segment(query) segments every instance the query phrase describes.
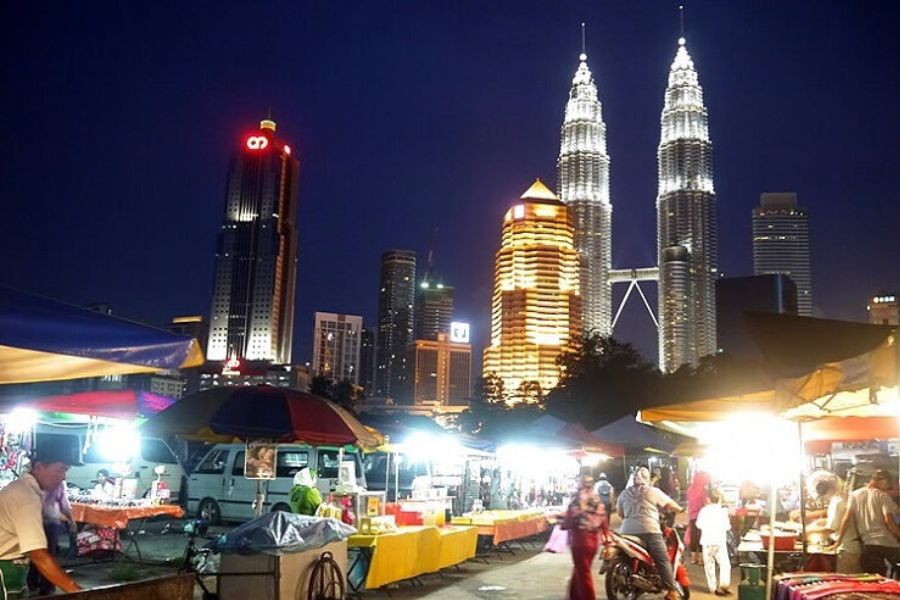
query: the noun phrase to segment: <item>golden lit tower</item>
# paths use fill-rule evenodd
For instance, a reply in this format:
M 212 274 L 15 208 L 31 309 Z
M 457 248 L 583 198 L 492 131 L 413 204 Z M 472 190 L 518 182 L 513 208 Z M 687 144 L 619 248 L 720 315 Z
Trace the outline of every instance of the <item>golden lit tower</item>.
M 518 401 L 535 397 L 532 382 L 536 382 L 544 394 L 558 384 L 559 372 L 556 360 L 561 353 L 570 350 L 579 343 L 582 329 L 582 308 L 579 284 L 579 260 L 574 245 L 574 230 L 568 208 L 538 179 L 505 214 L 500 248 L 496 255 L 494 292 L 492 302 L 491 344 L 484 352 L 484 375 L 493 374 L 503 380 L 505 390 Z

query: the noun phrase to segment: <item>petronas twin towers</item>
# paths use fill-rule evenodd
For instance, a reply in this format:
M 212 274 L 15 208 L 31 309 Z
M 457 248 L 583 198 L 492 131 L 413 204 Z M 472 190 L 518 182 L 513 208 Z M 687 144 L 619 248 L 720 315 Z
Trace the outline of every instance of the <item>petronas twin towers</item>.
M 561 201 L 570 207 L 575 231 L 574 240 L 580 263 L 580 279 L 585 331 L 611 335 L 614 323 L 612 304 L 612 285 L 616 282 L 659 279 L 659 357 L 661 370 L 672 371 L 685 364 L 697 365 L 699 359 L 716 351 L 715 282 L 717 274 L 717 244 L 711 144 L 709 139 L 707 113 L 694 64 L 681 37 L 669 76 L 661 119 L 661 133 L 658 151 L 657 239 L 658 267 L 635 269 L 611 269 L 611 241 L 610 158 L 607 152 L 606 130 L 597 89 L 583 52 L 570 89 L 561 136 L 561 144 L 558 162 L 558 190 Z

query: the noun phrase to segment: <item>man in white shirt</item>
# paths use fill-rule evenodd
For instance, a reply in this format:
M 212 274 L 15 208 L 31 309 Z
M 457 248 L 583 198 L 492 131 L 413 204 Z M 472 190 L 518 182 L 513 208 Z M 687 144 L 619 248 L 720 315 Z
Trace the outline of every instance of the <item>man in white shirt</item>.
M 710 502 L 699 511 L 696 521 L 696 527 L 701 531 L 700 542 L 703 552 L 704 569 L 710 593 L 720 596 L 730 595 L 731 567 L 727 547 L 727 532 L 732 528 L 728 512 L 720 503 L 721 498 L 718 490 L 713 490 L 708 493 Z
M 883 470 L 877 470 L 872 476 L 868 485 L 849 494 L 847 509 L 841 524 L 837 542 L 842 543 L 852 535 L 852 525 L 855 524 L 859 539 L 863 543 L 862 556 L 862 567 L 867 572 L 884 572 L 885 559 L 893 564 L 900 562 L 900 531 L 893 517 L 898 514 L 898 508 L 886 491 L 889 487 L 890 474 Z
M 69 466 L 73 461 L 71 450 L 60 444 L 48 442 L 38 448 L 38 453 L 32 460 L 31 470 L 17 480 L 0 490 L 0 589 L 6 599 L 24 598 L 27 590 L 26 579 L 29 562 L 33 563 L 44 577 L 65 592 L 73 592 L 82 589 L 60 567 L 52 555 L 48 552 L 42 517 L 44 491 L 56 489 L 66 477 Z
M 862 572 L 860 557 L 862 550 L 855 524 L 855 522 L 850 522 L 841 542 L 837 547 L 836 572 L 844 574 L 853 574 Z M 843 492 L 834 495 L 828 505 L 823 531 L 827 535 L 836 536 L 840 530 L 842 522 L 847 510 L 847 488 Z

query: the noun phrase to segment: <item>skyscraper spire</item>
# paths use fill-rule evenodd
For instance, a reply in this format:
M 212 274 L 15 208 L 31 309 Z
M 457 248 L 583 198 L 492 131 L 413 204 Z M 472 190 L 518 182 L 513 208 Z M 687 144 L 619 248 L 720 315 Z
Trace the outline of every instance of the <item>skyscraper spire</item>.
M 606 126 L 602 117 L 602 107 L 598 97 L 598 91 L 587 63 L 584 23 L 582 25 L 582 52 L 579 57 L 579 65 L 573 78 L 561 131 L 561 142 L 558 163 L 558 191 L 561 200 L 569 206 L 575 228 L 575 246 L 579 255 L 581 292 L 584 305 L 584 328 L 586 332 L 596 331 L 609 336 L 611 325 L 611 297 L 609 279 L 611 244 L 611 206 L 609 194 L 609 172 L 610 162 L 606 145 Z
M 658 249 L 660 292 L 660 367 L 666 371 L 673 371 L 684 364 L 699 364 L 699 359 L 716 351 L 715 284 L 717 273 L 717 236 L 712 157 L 712 145 L 709 138 L 707 113 L 697 73 L 683 37 L 678 40 L 678 47 L 670 70 L 661 119 L 661 134 L 658 152 Z
M 582 48 L 580 60 L 586 60 L 586 43 L 585 24 L 583 21 L 581 25 Z

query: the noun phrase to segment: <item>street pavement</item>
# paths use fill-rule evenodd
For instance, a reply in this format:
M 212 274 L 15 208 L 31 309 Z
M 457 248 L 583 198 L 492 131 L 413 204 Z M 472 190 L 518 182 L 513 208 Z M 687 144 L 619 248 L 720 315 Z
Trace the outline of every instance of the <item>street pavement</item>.
M 527 598 L 537 600 L 565 600 L 572 567 L 570 553 L 554 554 L 540 551 L 543 542 L 527 543 L 512 545 L 513 553 L 490 554 L 485 560 L 470 560 L 454 569 L 421 577 L 415 582 L 405 582 L 379 590 L 364 592 L 367 598 L 391 600 L 424 599 L 433 600 L 455 600 Z M 181 521 L 162 519 L 149 523 L 144 533 L 137 536 L 144 559 L 152 561 L 174 560 L 183 554 L 188 538 L 181 531 Z M 83 585 L 91 587 L 112 584 L 124 573 L 131 577 L 146 578 L 174 572 L 176 568 L 138 565 L 118 558 L 115 562 L 80 565 L 72 569 L 73 576 Z M 702 567 L 689 566 L 692 599 L 703 600 L 717 598 L 707 592 Z M 595 583 L 598 599 L 606 598 L 602 578 L 595 570 Z M 210 535 L 215 535 L 228 528 L 211 528 Z M 168 533 L 162 533 L 167 523 L 172 523 Z M 195 598 L 202 597 L 198 588 Z M 736 595 L 736 581 L 732 588 Z M 649 600 L 654 596 L 643 596 Z

